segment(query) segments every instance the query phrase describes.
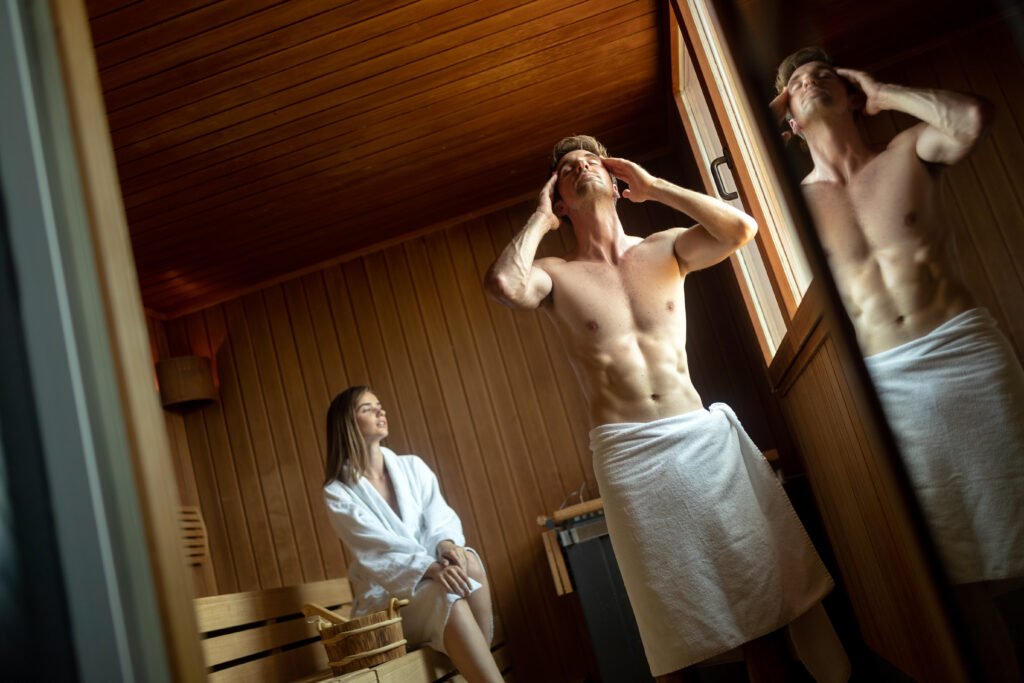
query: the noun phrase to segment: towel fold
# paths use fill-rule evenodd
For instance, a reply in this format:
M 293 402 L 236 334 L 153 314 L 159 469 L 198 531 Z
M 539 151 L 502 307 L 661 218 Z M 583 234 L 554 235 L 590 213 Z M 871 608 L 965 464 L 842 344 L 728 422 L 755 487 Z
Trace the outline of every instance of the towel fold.
M 957 584 L 1024 576 L 1024 373 L 1010 345 L 986 310 L 976 308 L 959 314 L 925 336 L 864 359 L 903 456 L 905 466 L 951 580 Z
M 596 427 L 590 433 L 595 471 L 604 503 L 610 537 L 637 622 L 652 675 L 663 675 L 718 654 L 782 627 L 804 613 L 831 590 L 832 582 L 773 471 L 727 405 L 715 404 L 709 408 L 646 423 L 609 424 Z

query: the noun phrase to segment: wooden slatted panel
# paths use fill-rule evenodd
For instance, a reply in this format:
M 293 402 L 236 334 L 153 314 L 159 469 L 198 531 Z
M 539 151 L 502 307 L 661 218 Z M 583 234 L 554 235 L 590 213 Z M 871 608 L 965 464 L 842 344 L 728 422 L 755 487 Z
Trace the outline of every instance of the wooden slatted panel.
M 351 603 L 352 598 L 350 585 L 346 579 L 332 579 L 305 584 L 201 598 L 195 599 L 195 609 L 200 632 L 206 633 L 299 613 L 305 603 L 314 603 L 329 607 Z
M 144 297 L 153 310 L 177 314 L 236 297 L 255 286 L 401 235 L 480 212 L 533 189 L 532 177 L 543 170 L 543 151 L 567 131 L 586 130 L 599 134 L 632 158 L 664 147 L 667 92 L 658 23 L 665 10 L 654 0 L 384 0 L 373 2 L 338 0 L 155 3 L 150 0 L 125 5 L 97 0 L 88 6 Z
M 209 552 L 206 529 L 199 510 L 197 506 L 182 506 L 179 510 L 179 524 L 181 532 L 181 537 L 187 561 L 191 566 L 209 564 Z
M 589 414 L 556 332 L 541 313 L 513 312 L 486 298 L 480 283 L 487 268 L 532 210 L 532 202 L 495 213 L 244 297 L 164 324 L 170 329 L 195 329 L 203 319 L 208 339 L 193 335 L 190 340 L 216 353 L 222 405 L 204 408 L 188 423 L 197 444 L 212 443 L 205 432 L 219 410 L 228 435 L 193 456 L 218 463 L 202 470 L 204 478 L 216 475 L 232 462 L 243 497 L 246 527 L 211 539 L 211 543 L 234 543 L 234 534 L 246 535 L 256 553 L 260 587 L 269 588 L 342 574 L 337 539 L 329 532 L 321 495 L 324 417 L 330 397 L 351 384 L 372 384 L 389 410 L 391 433 L 388 443 L 398 452 L 417 452 L 438 475 L 445 497 L 462 518 L 469 543 L 479 548 L 488 568 L 495 599 L 498 626 L 525 680 L 582 678 L 591 666 L 587 636 L 576 599 L 556 597 L 536 516 L 552 512 L 585 481 L 590 497 L 597 494 L 587 441 Z M 744 309 L 727 265 L 688 279 L 691 361 L 702 373 L 698 386 L 708 402 L 726 400 L 733 405 L 763 449 L 777 447 L 754 384 L 767 385 L 749 323 L 741 317 Z M 684 217 L 622 205 L 630 230 L 639 234 L 687 222 Z M 199 503 L 224 516 L 226 508 L 212 484 L 205 482 Z M 648 164 L 657 173 L 678 179 L 679 162 Z M 545 253 L 560 253 L 571 240 L 556 234 L 544 246 Z M 227 553 L 214 553 L 216 561 L 229 562 Z

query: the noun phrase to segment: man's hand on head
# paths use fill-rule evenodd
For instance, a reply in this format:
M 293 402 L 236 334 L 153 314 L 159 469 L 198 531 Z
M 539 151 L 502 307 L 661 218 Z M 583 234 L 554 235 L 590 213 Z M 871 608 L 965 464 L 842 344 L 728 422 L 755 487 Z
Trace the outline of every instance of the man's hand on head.
M 553 173 L 542 189 L 539 195 L 538 204 L 534 214 L 543 218 L 547 224 L 549 231 L 558 229 L 561 224 L 561 220 L 559 216 L 555 214 L 553 207 L 555 188 L 558 178 L 557 173 Z
M 854 84 L 865 96 L 864 113 L 868 115 L 875 115 L 884 109 L 880 102 L 880 98 L 884 85 L 865 72 L 851 69 L 837 68 L 836 73 L 841 77 L 846 79 Z
M 789 112 L 789 106 L 790 98 L 788 90 L 784 89 L 768 104 L 777 127 L 781 128 L 785 125 L 785 130 L 781 130 L 781 134 L 784 144 L 788 143 L 794 134 L 788 129 L 787 116 Z
M 621 158 L 607 157 L 601 159 L 604 165 L 613 177 L 625 182 L 628 187 L 622 192 L 622 196 L 636 203 L 640 203 L 652 198 L 651 192 L 657 179 L 640 166 L 630 161 Z

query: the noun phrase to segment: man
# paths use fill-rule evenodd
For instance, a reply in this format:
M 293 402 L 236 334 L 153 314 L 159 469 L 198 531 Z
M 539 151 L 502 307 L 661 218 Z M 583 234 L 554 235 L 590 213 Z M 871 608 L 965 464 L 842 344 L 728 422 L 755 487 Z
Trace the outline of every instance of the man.
M 941 205 L 940 170 L 966 157 L 990 125 L 988 106 L 974 97 L 945 91 L 917 89 L 879 82 L 864 72 L 834 67 L 828 55 L 818 48 L 805 48 L 788 57 L 779 67 L 772 109 L 806 143 L 815 166 L 802 184 L 817 230 L 879 394 L 948 573 L 955 585 L 999 581 L 1024 576 L 1024 376 L 1009 344 L 985 309 L 977 308 L 958 268 L 950 212 Z M 903 112 L 920 120 L 879 148 L 870 145 L 862 131 L 860 117 L 888 110 Z
M 611 539 L 654 676 L 665 675 L 770 633 L 806 614 L 795 633 L 798 649 L 807 650 L 800 633 L 833 633 L 818 604 L 832 583 L 770 469 L 729 408 L 718 403 L 706 411 L 687 371 L 684 283 L 686 274 L 717 264 L 755 236 L 756 225 L 750 217 L 720 201 L 654 177 L 632 162 L 607 156 L 604 146 L 589 136 L 574 136 L 558 142 L 553 153 L 552 174 L 540 194 L 536 211 L 490 269 L 484 284 L 491 295 L 512 308 L 544 310 L 556 322 L 589 403 L 592 423 L 591 444 Z M 700 225 L 666 230 L 643 239 L 626 235 L 616 210 L 618 177 L 629 187 L 621 194 L 633 202 L 658 201 L 693 217 Z M 534 259 L 542 238 L 565 222 L 576 236 L 576 248 L 564 258 Z M 846 662 L 840 646 L 823 658 Z M 845 680 L 842 664 L 838 674 L 822 674 L 822 679 Z M 804 660 L 813 671 L 816 667 L 812 655 Z

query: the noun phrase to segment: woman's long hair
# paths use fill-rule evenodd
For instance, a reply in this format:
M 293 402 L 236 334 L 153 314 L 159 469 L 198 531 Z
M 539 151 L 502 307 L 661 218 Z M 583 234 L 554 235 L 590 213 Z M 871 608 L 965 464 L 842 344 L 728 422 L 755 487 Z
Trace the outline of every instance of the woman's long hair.
M 336 480 L 353 486 L 367 468 L 369 455 L 365 440 L 358 427 L 355 417 L 355 412 L 362 395 L 373 390 L 364 384 L 347 388 L 333 399 L 327 414 L 327 457 L 325 473 L 325 486 Z

